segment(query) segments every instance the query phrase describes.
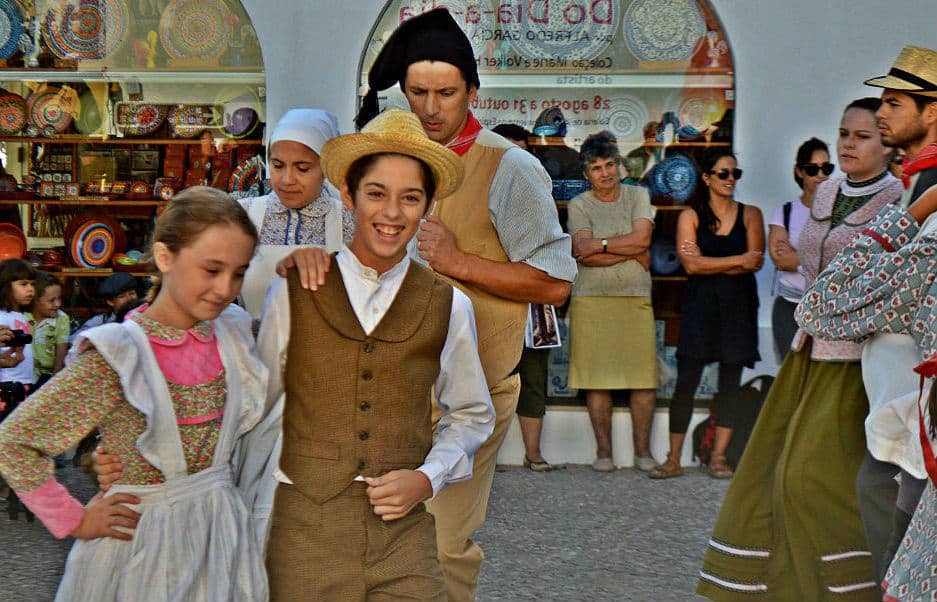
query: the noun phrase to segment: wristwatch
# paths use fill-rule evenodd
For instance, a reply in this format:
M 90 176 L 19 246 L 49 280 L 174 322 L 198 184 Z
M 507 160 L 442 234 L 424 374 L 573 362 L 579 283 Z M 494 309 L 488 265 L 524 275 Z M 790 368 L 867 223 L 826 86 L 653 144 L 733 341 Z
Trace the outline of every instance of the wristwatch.
M 608 239 L 601 239 L 602 247 L 602 252 L 607 254 L 608 250 Z

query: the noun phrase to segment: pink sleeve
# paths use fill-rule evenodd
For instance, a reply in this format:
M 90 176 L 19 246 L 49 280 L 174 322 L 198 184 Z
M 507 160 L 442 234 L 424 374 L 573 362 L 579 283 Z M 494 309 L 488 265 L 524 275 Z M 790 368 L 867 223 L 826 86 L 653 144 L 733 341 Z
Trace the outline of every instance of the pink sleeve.
M 16 493 L 25 506 L 37 516 L 52 534 L 56 538 L 61 539 L 72 533 L 79 525 L 83 516 L 84 508 L 82 504 L 68 492 L 64 486 L 57 482 L 54 478 L 51 478 L 38 488 L 28 493 Z

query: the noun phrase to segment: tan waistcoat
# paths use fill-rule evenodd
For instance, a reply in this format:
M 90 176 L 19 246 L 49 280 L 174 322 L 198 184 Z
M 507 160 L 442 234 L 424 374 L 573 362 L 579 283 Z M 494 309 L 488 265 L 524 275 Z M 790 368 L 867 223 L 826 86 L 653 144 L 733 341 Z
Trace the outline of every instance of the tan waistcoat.
M 401 287 L 386 315 L 369 336 L 365 334 L 351 305 L 334 255 L 324 286 L 315 293 L 301 288 L 295 269 L 289 273 L 290 333 L 285 380 L 286 401 L 283 424 L 283 444 L 280 466 L 304 495 L 321 504 L 344 491 L 357 475 L 377 476 L 393 469 L 416 469 L 422 464 L 432 445 L 431 408 L 430 392 L 439 372 L 439 359 L 447 337 L 453 289 L 427 269 L 412 262 Z
M 505 152 L 512 144 L 488 130 L 482 130 L 476 141 L 462 158 L 465 168 L 465 178 L 458 191 L 437 203 L 435 213 L 454 234 L 459 250 L 493 261 L 509 262 L 496 230 L 490 219 L 488 199 L 492 181 Z M 473 304 L 478 338 L 478 351 L 489 388 L 505 378 L 517 367 L 523 347 L 528 304 L 498 297 L 473 286 L 454 280 L 450 281 L 468 295 Z

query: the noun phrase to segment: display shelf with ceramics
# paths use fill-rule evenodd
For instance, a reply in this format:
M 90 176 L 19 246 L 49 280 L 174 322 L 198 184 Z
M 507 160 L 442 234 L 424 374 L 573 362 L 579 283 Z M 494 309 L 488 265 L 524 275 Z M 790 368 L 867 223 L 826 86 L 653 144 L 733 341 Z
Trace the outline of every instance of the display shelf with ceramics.
M 0 223 L 0 253 L 11 253 L 66 280 L 66 290 L 78 285 L 85 310 L 93 303 L 94 280 L 119 270 L 145 276 L 152 267 L 139 261 L 155 219 L 176 192 L 191 185 L 208 184 L 240 196 L 260 187 L 264 172 L 262 140 L 266 122 L 265 77 L 260 49 L 252 23 L 238 0 L 49 0 L 43 2 L 0 0 Z

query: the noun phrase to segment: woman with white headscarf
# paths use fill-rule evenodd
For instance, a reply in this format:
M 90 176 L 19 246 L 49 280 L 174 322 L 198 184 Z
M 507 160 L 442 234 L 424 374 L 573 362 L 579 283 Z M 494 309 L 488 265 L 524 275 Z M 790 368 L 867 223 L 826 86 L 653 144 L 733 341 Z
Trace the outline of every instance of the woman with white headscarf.
M 274 128 L 268 142 L 268 171 L 273 192 L 260 197 L 247 198 L 240 201 L 259 233 L 257 251 L 246 274 L 241 296 L 244 306 L 256 320 L 260 317 L 266 290 L 275 274 L 276 263 L 298 246 L 320 246 L 331 252 L 339 250 L 344 242 L 350 241 L 354 227 L 353 214 L 342 207 L 337 191 L 325 182 L 319 159 L 322 147 L 331 138 L 339 134 L 336 116 L 326 111 L 315 109 L 291 109 L 283 115 Z

